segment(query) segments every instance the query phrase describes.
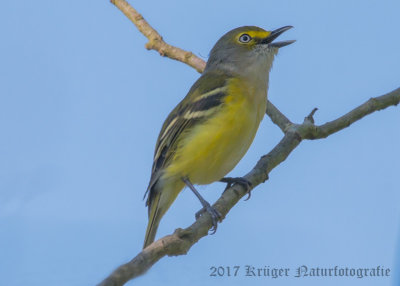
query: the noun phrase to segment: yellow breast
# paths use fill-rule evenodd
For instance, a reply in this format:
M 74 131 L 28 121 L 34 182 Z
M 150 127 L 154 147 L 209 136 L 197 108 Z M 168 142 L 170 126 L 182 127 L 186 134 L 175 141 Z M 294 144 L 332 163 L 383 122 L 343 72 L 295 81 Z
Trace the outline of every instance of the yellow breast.
M 229 83 L 228 95 L 225 98 L 225 104 L 208 120 L 202 124 L 194 127 L 180 145 L 170 165 L 166 170 L 166 176 L 176 176 L 181 177 L 186 176 L 195 184 L 208 184 L 220 179 L 232 170 L 245 154 L 253 141 L 259 125 L 265 113 L 266 107 L 266 87 L 262 90 L 256 90 L 250 86 L 244 84 L 241 80 L 235 79 Z

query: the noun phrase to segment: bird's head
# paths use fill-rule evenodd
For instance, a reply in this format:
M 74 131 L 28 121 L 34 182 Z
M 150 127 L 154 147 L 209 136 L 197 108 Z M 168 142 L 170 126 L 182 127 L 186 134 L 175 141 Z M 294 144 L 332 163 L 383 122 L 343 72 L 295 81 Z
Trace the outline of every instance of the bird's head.
M 261 28 L 254 26 L 244 26 L 231 30 L 220 38 L 211 50 L 206 67 L 206 71 L 212 69 L 223 69 L 232 70 L 238 72 L 245 72 L 249 68 L 253 68 L 269 70 L 271 68 L 273 59 L 279 48 L 286 46 L 296 41 L 292 40 L 275 42 L 275 39 L 284 32 L 292 28 L 292 26 L 287 26 L 271 31 L 267 31 Z

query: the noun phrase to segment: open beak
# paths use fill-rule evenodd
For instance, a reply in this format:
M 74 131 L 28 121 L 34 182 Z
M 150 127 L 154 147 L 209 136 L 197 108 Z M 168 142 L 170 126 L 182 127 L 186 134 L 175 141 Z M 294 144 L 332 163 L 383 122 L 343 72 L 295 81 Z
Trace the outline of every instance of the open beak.
M 261 40 L 260 44 L 267 44 L 271 47 L 273 47 L 280 48 L 291 44 L 295 42 L 295 40 L 282 41 L 278 42 L 273 42 L 276 38 L 286 31 L 294 27 L 292 26 L 285 26 L 271 32 L 269 36 Z

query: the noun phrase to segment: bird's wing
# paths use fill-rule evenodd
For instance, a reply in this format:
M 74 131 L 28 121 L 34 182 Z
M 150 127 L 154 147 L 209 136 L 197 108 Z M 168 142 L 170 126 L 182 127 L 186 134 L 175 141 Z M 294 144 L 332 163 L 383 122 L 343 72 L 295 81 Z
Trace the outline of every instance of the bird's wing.
M 227 93 L 227 81 L 231 76 L 217 71 L 213 71 L 202 75 L 194 84 L 186 96 L 173 110 L 169 115 L 163 125 L 157 140 L 154 156 L 151 179 L 145 195 L 149 194 L 146 204 L 147 206 L 153 197 L 154 187 L 166 166 L 168 166 L 175 153 L 183 134 L 188 132 L 192 127 L 207 120 L 211 114 L 217 110 L 223 103 L 224 98 Z

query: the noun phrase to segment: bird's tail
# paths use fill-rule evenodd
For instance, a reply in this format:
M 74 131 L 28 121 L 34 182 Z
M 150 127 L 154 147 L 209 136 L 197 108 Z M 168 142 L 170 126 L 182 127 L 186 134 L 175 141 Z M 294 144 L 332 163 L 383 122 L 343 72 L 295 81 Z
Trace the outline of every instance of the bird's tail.
M 184 184 L 180 181 L 176 182 L 170 182 L 169 184 L 165 184 L 161 187 L 157 184 L 151 191 L 150 199 L 148 203 L 149 211 L 149 220 L 145 236 L 144 244 L 143 248 L 147 247 L 150 244 L 154 241 L 157 230 L 161 219 L 169 208 L 176 198 L 178 194 L 183 188 Z
M 146 231 L 144 243 L 143 248 L 147 247 L 150 244 L 154 241 L 155 237 L 162 215 L 160 211 L 159 205 L 161 196 L 162 195 L 159 191 L 153 199 L 152 197 L 153 201 L 149 204 L 149 220 L 148 225 Z

